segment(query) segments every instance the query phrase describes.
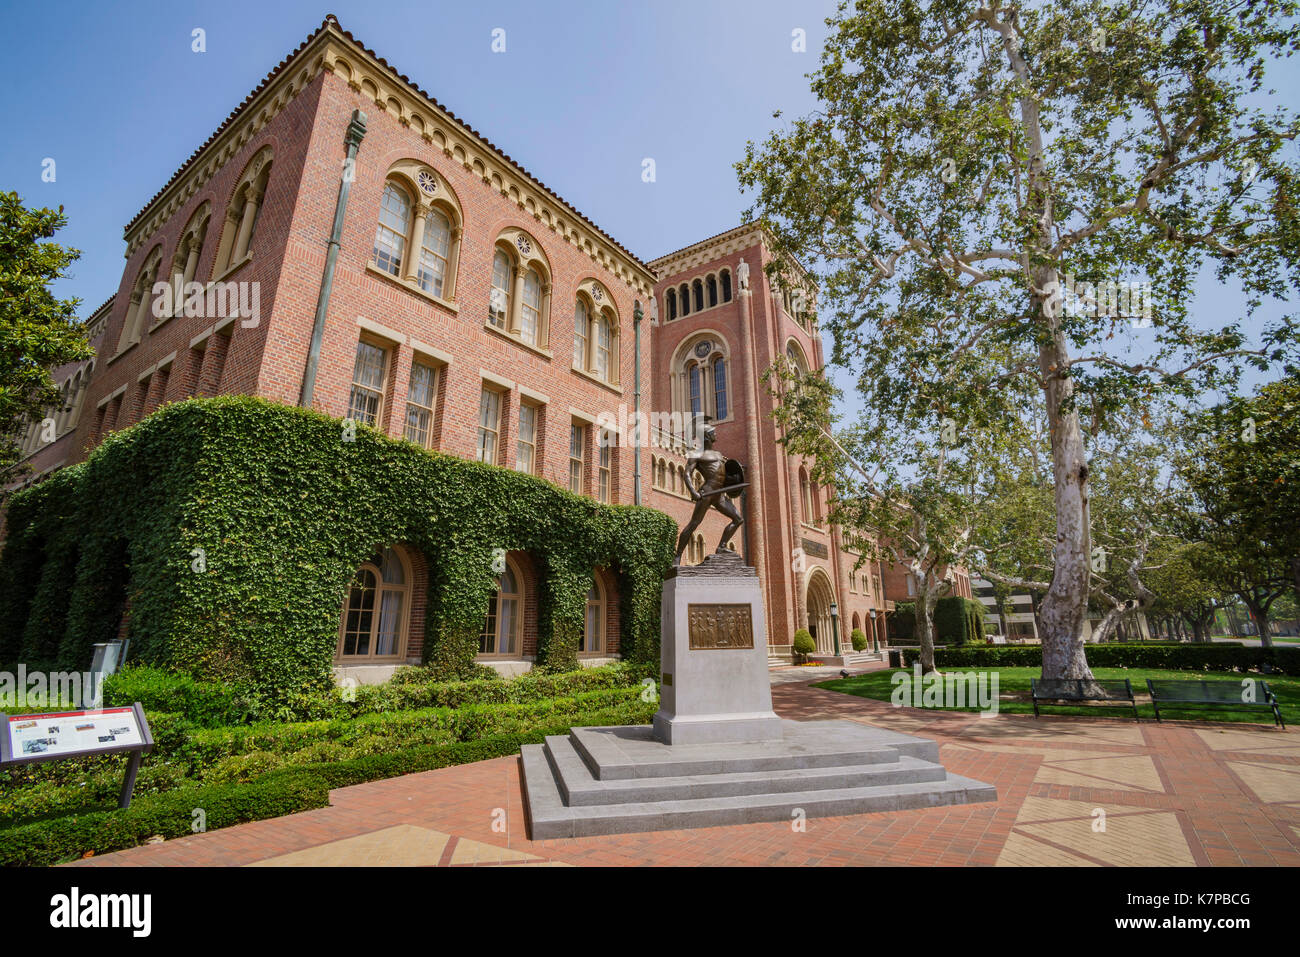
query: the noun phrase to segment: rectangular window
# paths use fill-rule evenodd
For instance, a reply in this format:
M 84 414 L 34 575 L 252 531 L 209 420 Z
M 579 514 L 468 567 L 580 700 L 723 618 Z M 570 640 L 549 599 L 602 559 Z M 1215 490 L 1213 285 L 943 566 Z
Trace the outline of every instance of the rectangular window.
M 598 457 L 598 500 L 608 504 L 611 500 L 612 470 L 612 449 L 614 438 L 612 433 L 607 430 L 602 430 L 600 446 Z
M 485 387 L 482 391 L 480 403 L 477 454 L 477 460 L 491 464 L 498 464 L 498 444 L 500 424 L 501 393 Z
M 404 437 L 408 440 L 428 449 L 432 446 L 438 372 L 435 366 L 416 361 L 412 363 L 408 394 Z
M 571 424 L 569 468 L 569 489 L 575 493 L 582 494 L 583 486 L 585 426 L 576 422 Z
M 382 410 L 387 363 L 387 350 L 360 340 L 357 346 L 352 387 L 350 396 L 348 418 L 377 428 Z
M 519 426 L 517 444 L 517 453 L 516 470 L 532 475 L 535 471 L 538 407 L 521 402 L 519 412 Z

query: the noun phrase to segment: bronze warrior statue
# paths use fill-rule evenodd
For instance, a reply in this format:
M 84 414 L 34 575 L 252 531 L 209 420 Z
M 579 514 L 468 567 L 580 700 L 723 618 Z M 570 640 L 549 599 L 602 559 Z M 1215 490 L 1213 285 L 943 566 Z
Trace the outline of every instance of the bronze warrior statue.
M 679 537 L 674 565 L 678 566 L 693 533 L 711 508 L 715 508 L 731 520 L 721 536 L 717 552 L 722 554 L 730 540 L 743 523 L 743 517 L 729 498 L 735 498 L 748 483 L 744 479 L 744 472 L 739 463 L 714 450 L 713 445 L 716 440 L 716 430 L 710 425 L 705 425 L 702 436 L 703 448 L 689 456 L 686 463 L 687 489 L 695 505 L 691 519 L 683 529 Z M 697 489 L 693 483 L 693 476 L 698 470 L 703 480 Z

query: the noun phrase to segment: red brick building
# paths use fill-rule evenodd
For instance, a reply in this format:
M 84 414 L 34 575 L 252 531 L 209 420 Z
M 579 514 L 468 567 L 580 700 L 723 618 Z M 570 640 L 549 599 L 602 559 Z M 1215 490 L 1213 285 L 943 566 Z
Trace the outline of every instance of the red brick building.
M 56 372 L 66 391 L 63 409 L 28 432 L 32 481 L 83 458 L 107 433 L 131 426 L 163 403 L 200 395 L 244 392 L 349 418 L 433 449 L 527 471 L 601 501 L 654 506 L 684 525 L 692 509 L 684 487 L 685 447 L 664 413 L 708 415 L 715 421 L 720 451 L 745 463 L 751 484 L 739 501 L 747 521 L 732 543 L 759 571 L 765 594 L 771 651 L 786 656 L 795 629 L 808 626 L 826 655 L 856 627 L 872 635 L 872 613 L 886 609 L 880 565 L 857 563 L 838 529 L 827 525 L 825 492 L 810 485 L 804 465 L 778 446 L 763 371 L 783 356 L 811 370 L 822 366 L 821 343 L 810 320 L 763 273 L 769 257 L 760 229 L 744 225 L 646 264 L 330 19 L 267 76 L 126 227 L 126 264 L 118 292 L 89 319 L 97 359 Z M 367 574 L 368 634 L 345 602 L 340 628 L 339 664 L 386 666 L 418 658 L 423 603 L 413 595 L 423 559 L 387 545 Z M 509 671 L 525 667 L 535 647 L 536 578 L 527 555 L 511 555 L 484 632 L 483 658 Z M 617 654 L 618 608 L 612 577 L 597 573 L 590 606 L 585 656 L 597 661 Z M 714 547 L 725 521 L 715 513 L 703 523 L 685 558 L 695 563 Z M 630 441 L 636 409 L 651 415 L 650 446 L 636 450 Z M 403 620 L 398 632 L 380 622 L 389 590 Z

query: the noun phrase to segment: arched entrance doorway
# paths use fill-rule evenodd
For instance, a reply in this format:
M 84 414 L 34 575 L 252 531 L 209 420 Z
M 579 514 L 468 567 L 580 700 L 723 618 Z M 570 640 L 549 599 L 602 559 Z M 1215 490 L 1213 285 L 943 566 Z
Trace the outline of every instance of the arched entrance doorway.
M 808 629 L 814 640 L 818 654 L 834 654 L 834 640 L 830 610 L 830 606 L 833 600 L 833 593 L 829 579 L 824 570 L 815 567 L 811 572 L 808 583 L 806 602 Z

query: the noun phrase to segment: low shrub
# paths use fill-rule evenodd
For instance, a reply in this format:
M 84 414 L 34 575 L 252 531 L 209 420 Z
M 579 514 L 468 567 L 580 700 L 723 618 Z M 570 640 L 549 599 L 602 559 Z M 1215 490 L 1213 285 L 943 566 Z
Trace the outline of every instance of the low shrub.
M 106 678 L 104 684 L 104 703 L 106 707 L 119 707 L 138 702 L 149 712 L 176 713 L 197 725 L 211 727 L 247 723 L 270 715 L 258 694 L 250 688 L 236 684 L 197 680 L 189 675 L 134 664 Z
M 195 808 L 204 811 L 206 830 L 327 806 L 329 782 L 309 775 L 264 780 L 244 785 L 215 785 L 172 791 L 161 795 L 137 797 L 128 809 L 96 810 L 18 825 L 0 831 L 0 866 L 47 866 L 72 860 L 94 853 L 100 854 L 135 846 L 158 834 L 169 839 L 191 833 Z
M 792 649 L 795 655 L 804 658 L 812 654 L 816 651 L 815 643 L 809 631 L 801 628 L 796 631 L 793 637 Z
M 866 649 L 870 643 L 864 632 L 860 629 L 853 629 L 851 636 L 851 643 L 854 650 L 860 652 Z
M 16 825 L 0 830 L 0 866 L 47 866 L 137 845 L 158 834 L 168 839 L 190 833 L 195 808 L 204 810 L 206 830 L 327 806 L 330 789 L 515 754 L 523 744 L 540 743 L 546 736 L 566 733 L 571 727 L 646 723 L 657 704 L 636 699 L 618 706 L 579 714 L 574 719 L 463 742 L 412 747 L 381 754 L 367 754 L 343 760 L 330 759 L 270 770 L 250 782 L 215 783 L 138 797 L 127 810 L 95 810 Z M 316 742 L 312 747 L 318 756 L 331 742 Z M 253 759 L 251 751 L 246 767 L 265 759 Z

